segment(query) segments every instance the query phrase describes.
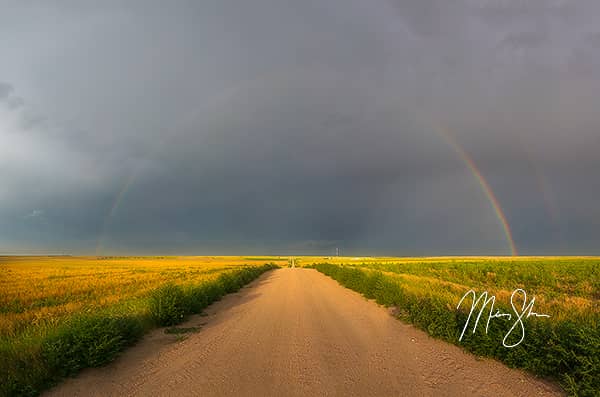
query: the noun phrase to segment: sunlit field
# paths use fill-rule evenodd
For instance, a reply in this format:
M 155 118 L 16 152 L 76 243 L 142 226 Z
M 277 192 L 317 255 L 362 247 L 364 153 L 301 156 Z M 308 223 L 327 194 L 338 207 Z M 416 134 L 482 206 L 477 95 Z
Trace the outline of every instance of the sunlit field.
M 0 258 L 0 339 L 13 338 L 26 333 L 39 332 L 40 327 L 53 326 L 72 313 L 91 311 L 144 297 L 152 290 L 167 282 L 186 285 L 216 278 L 221 272 L 248 265 L 270 263 L 287 266 L 291 260 L 287 257 L 127 257 L 8 257 Z M 295 266 L 307 266 L 324 262 L 380 271 L 395 281 L 404 289 L 418 295 L 435 293 L 449 302 L 456 302 L 469 288 L 486 289 L 501 301 L 508 299 L 515 288 L 523 288 L 536 296 L 536 307 L 551 313 L 556 319 L 580 317 L 587 319 L 600 311 L 600 267 L 598 258 L 539 258 L 533 257 L 514 259 L 509 257 L 471 258 L 384 258 L 362 257 L 308 257 L 296 257 Z
M 498 358 L 510 366 L 527 369 L 539 375 L 557 379 L 571 395 L 596 395 L 600 387 L 600 258 L 580 257 L 542 257 L 507 258 L 496 257 L 448 258 L 332 258 L 315 265 L 316 269 L 383 305 L 390 306 L 398 317 L 423 329 L 431 335 L 465 347 L 476 354 Z M 472 289 L 479 295 L 485 291 L 496 297 L 495 308 L 513 315 L 513 320 L 492 318 L 487 335 L 485 331 L 490 307 L 483 311 L 482 318 L 474 334 L 472 326 L 468 327 L 463 339 L 459 341 L 473 300 L 470 296 L 458 310 L 457 305 L 465 293 Z M 511 295 L 516 288 L 526 291 L 528 304 L 535 297 L 534 311 L 551 317 L 524 319 L 525 337 L 518 346 L 507 348 L 502 345 L 503 338 L 515 321 L 516 314 L 511 305 Z M 513 302 L 520 314 L 523 306 L 523 297 L 519 293 Z M 479 312 L 480 304 L 473 315 L 472 324 Z M 522 335 L 517 331 L 513 341 Z
M 146 296 L 150 291 L 167 282 L 172 282 L 183 285 L 196 283 L 216 278 L 219 273 L 242 266 L 268 262 L 279 263 L 287 263 L 287 258 L 272 257 L 265 261 L 241 257 L 151 257 L 129 258 L 91 257 L 0 257 L 0 338 L 14 337 L 26 332 L 38 332 L 40 327 L 58 324 L 60 320 L 73 313 L 84 311 L 92 311 Z
M 100 365 L 112 359 L 121 349 L 134 342 L 147 330 L 156 325 L 170 325 L 182 321 L 185 315 L 199 312 L 206 306 L 226 293 L 234 291 L 269 268 L 265 263 L 287 264 L 287 258 L 267 258 L 225 257 L 142 257 L 138 258 L 86 257 L 60 257 L 0 257 L 0 395 L 35 395 L 42 389 L 61 377 L 75 373 L 81 368 Z
M 273 256 L 253 257 L 81 257 L 57 256 L 53 257 L 0 257 L 0 395 L 34 395 L 63 378 L 77 373 L 80 369 L 107 363 L 152 327 L 178 324 L 189 314 L 200 313 L 210 303 L 239 288 L 265 271 L 277 266 L 312 267 L 379 303 L 393 308 L 392 312 L 404 321 L 412 323 L 434 336 L 464 347 L 478 355 L 495 357 L 511 366 L 523 368 L 542 376 L 557 379 L 571 395 L 591 395 L 599 389 L 600 369 L 600 259 L 591 257 L 453 257 L 413 258 L 312 256 L 290 257 Z M 549 314 L 550 318 L 525 320 L 526 333 L 523 343 L 511 350 L 502 346 L 502 338 L 510 322 L 495 320 L 486 334 L 481 323 L 475 334 L 468 332 L 462 341 L 458 341 L 469 304 L 457 311 L 458 300 L 470 289 L 496 295 L 496 306 L 509 313 L 511 293 L 518 288 L 526 290 L 529 300 L 535 296 L 535 312 Z
M 341 259 L 333 258 L 327 262 L 378 271 L 393 279 L 402 289 L 417 295 L 435 295 L 455 304 L 468 289 L 485 290 L 496 296 L 499 301 L 507 302 L 515 288 L 522 288 L 536 298 L 536 308 L 551 313 L 554 319 L 572 319 L 589 320 L 600 313 L 600 258 L 568 257 L 547 258 L 543 257 L 512 258 L 491 257 L 487 258 L 413 258 L 401 259 L 387 258 Z

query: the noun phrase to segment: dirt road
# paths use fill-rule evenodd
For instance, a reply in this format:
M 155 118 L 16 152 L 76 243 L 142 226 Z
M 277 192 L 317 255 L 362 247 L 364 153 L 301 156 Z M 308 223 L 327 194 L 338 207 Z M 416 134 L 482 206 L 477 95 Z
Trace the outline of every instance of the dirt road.
M 46 396 L 224 396 L 229 395 L 252 396 L 458 396 L 535 396 L 562 395 L 556 387 L 494 361 L 478 359 L 455 346 L 430 338 L 424 333 L 392 317 L 386 310 L 316 271 L 296 268 L 275 270 L 264 275 L 249 286 L 208 308 L 208 316 L 196 316 L 181 327 L 202 326 L 183 341 L 158 329 L 106 368 L 87 370 L 50 391 Z

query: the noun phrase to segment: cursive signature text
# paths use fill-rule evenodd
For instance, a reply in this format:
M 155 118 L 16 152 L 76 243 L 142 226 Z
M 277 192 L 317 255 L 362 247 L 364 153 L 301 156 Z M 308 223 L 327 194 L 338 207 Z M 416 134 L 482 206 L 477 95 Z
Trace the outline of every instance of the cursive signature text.
M 457 309 L 459 309 L 466 297 L 472 297 L 472 302 L 468 316 L 459 339 L 461 342 L 465 332 L 468 328 L 474 313 L 479 310 L 472 328 L 474 334 L 485 309 L 489 306 L 489 312 L 485 327 L 486 335 L 488 331 L 490 322 L 493 318 L 506 318 L 511 321 L 514 315 L 515 320 L 511 327 L 507 332 L 502 341 L 503 346 L 509 348 L 517 346 L 524 340 L 525 334 L 525 328 L 523 320 L 532 316 L 539 317 L 551 317 L 546 314 L 539 314 L 533 311 L 533 307 L 535 303 L 535 296 L 528 303 L 526 291 L 519 288 L 514 290 L 511 295 L 510 302 L 514 313 L 504 313 L 494 307 L 496 299 L 494 295 L 489 295 L 486 290 L 478 296 L 474 290 L 470 290 L 465 293 L 458 304 Z M 520 336 L 519 340 L 515 343 L 509 344 L 507 341 L 512 333 L 517 331 Z M 522 296 L 522 303 L 520 306 L 517 301 L 520 296 Z

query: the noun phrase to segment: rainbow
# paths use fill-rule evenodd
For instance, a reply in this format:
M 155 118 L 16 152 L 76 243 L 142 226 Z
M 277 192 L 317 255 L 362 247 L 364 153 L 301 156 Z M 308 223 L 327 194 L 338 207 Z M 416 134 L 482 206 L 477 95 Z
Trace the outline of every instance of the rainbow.
M 440 136 L 451 146 L 473 175 L 477 181 L 488 200 L 498 220 L 501 225 L 512 256 L 518 255 L 516 245 L 509 224 L 500 204 L 491 187 L 481 172 L 477 167 L 474 161 L 462 147 L 458 143 L 451 134 L 448 129 L 440 125 L 436 125 L 433 129 Z
M 103 222 L 101 232 L 98 239 L 95 252 L 96 256 L 100 256 L 105 240 L 106 235 L 112 219 L 117 211 L 126 193 L 130 187 L 134 180 L 140 168 L 136 168 L 133 172 L 131 172 L 127 179 L 117 194 L 109 211 Z
M 477 167 L 474 161 L 456 141 L 447 129 L 438 124 L 434 124 L 433 130 L 451 146 L 473 175 L 482 189 L 502 227 L 511 255 L 517 255 L 517 249 L 506 217 L 491 187 Z M 296 78 L 307 71 L 297 69 L 285 71 L 279 74 L 266 74 L 250 80 L 245 81 L 239 85 L 227 88 L 217 95 L 202 107 L 193 111 L 179 123 L 186 122 L 204 112 L 208 112 L 225 104 L 251 88 L 257 86 L 271 85 L 275 86 L 291 77 Z M 103 223 L 96 247 L 96 255 L 100 255 L 111 223 L 126 195 L 141 170 L 141 166 L 137 166 L 130 174 L 116 195 Z M 172 128 L 165 138 L 173 134 L 177 128 Z M 155 150 L 161 147 L 157 144 Z
M 202 106 L 188 113 L 186 116 L 170 129 L 160 141 L 155 142 L 153 148 L 147 151 L 146 156 L 151 157 L 160 149 L 165 139 L 176 133 L 178 128 L 193 120 L 201 114 L 210 114 L 232 100 L 241 96 L 244 92 L 248 92 L 254 87 L 258 87 L 270 85 L 275 86 L 281 82 L 306 72 L 306 70 L 296 68 L 283 71 L 280 73 L 266 73 L 232 86 L 226 88 L 210 98 L 210 100 Z M 100 256 L 108 232 L 113 219 L 131 186 L 141 171 L 141 167 L 138 164 L 131 172 L 119 190 L 102 224 L 96 246 L 96 256 Z

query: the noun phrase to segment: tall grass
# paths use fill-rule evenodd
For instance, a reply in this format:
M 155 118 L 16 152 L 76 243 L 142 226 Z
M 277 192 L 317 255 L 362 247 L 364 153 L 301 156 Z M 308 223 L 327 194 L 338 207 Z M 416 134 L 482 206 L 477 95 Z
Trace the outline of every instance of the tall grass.
M 313 266 L 319 271 L 331 277 L 344 286 L 361 293 L 366 297 L 386 306 L 395 306 L 400 318 L 416 325 L 433 336 L 464 347 L 475 354 L 497 358 L 512 367 L 523 368 L 541 376 L 557 379 L 568 393 L 575 396 L 600 396 L 600 318 L 597 303 L 571 317 L 565 315 L 548 318 L 530 318 L 525 320 L 526 335 L 523 342 L 516 347 L 507 348 L 502 345 L 502 339 L 514 322 L 507 319 L 493 319 L 488 330 L 485 334 L 485 324 L 480 324 L 476 332 L 471 334 L 471 327 L 460 343 L 459 339 L 468 315 L 467 307 L 456 310 L 458 302 L 464 293 L 473 287 L 465 274 L 469 272 L 480 273 L 463 264 L 467 269 L 462 272 L 462 276 L 448 277 L 453 282 L 445 281 L 441 270 L 435 277 L 425 276 L 421 278 L 413 276 L 419 270 L 409 266 L 409 276 L 401 274 L 401 267 L 396 267 L 394 272 L 383 272 L 371 268 L 391 270 L 384 266 L 346 266 L 323 263 Z M 501 289 L 493 289 L 489 292 L 498 294 L 497 307 L 504 312 L 512 313 L 505 299 L 508 294 Z M 536 312 L 553 314 L 538 306 L 536 301 Z M 492 266 L 489 270 L 498 273 L 502 271 Z M 546 308 L 558 308 L 547 301 Z M 519 277 L 515 276 L 515 283 L 519 283 Z M 451 266 L 461 268 L 457 263 Z M 511 285 L 508 281 L 502 286 Z M 460 280 L 464 285 L 455 282 Z
M 179 285 L 198 284 L 216 277 L 223 272 L 245 266 L 248 262 L 241 257 L 144 257 L 140 258 L 124 257 L 107 258 L 87 257 L 0 257 L 0 340 L 4 338 L 13 339 L 24 333 L 35 332 L 46 327 L 53 328 L 73 314 L 86 311 L 95 312 L 114 305 L 125 300 L 133 300 L 145 297 L 153 290 L 166 283 L 174 283 Z M 262 261 L 286 264 L 285 260 L 275 257 L 270 261 Z
M 183 285 L 168 283 L 156 288 L 143 297 L 129 300 L 92 312 L 78 312 L 69 316 L 54 327 L 46 326 L 37 332 L 32 329 L 15 337 L 0 339 L 0 396 L 34 396 L 64 378 L 75 374 L 83 368 L 101 366 L 114 359 L 123 349 L 137 341 L 147 331 L 155 326 L 176 324 L 184 320 L 188 314 L 199 313 L 206 307 L 226 294 L 237 290 L 266 271 L 277 266 L 270 264 L 265 265 L 239 268 L 221 273 L 217 276 L 197 284 L 192 283 Z

